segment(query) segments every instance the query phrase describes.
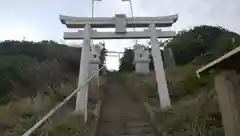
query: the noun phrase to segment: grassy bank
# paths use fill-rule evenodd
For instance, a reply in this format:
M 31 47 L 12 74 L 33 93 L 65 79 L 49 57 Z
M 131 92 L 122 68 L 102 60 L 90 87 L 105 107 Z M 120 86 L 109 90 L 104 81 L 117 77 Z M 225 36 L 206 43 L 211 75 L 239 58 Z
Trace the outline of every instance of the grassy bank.
M 218 106 L 217 101 L 217 97 L 213 88 L 212 77 L 205 77 L 201 79 L 196 77 L 195 70 L 199 67 L 192 65 L 181 66 L 175 67 L 171 69 L 167 69 L 166 72 L 168 83 L 169 90 L 172 103 L 172 108 L 165 111 L 161 111 L 159 104 L 158 92 L 157 91 L 156 81 L 154 73 L 148 75 L 136 74 L 122 74 L 123 77 L 125 77 L 125 84 L 132 92 L 136 96 L 141 100 L 149 103 L 155 113 L 157 119 L 160 125 L 160 129 L 163 134 L 164 132 L 166 136 L 219 136 L 223 135 L 223 128 L 221 122 L 221 117 Z
M 25 41 L 5 41 L 0 43 L 0 123 L 0 136 L 17 136 L 21 135 L 29 129 L 58 103 L 68 96 L 77 86 L 77 79 L 79 68 L 79 61 L 81 53 L 81 48 L 70 47 L 66 45 L 59 44 L 52 41 L 31 42 Z M 76 98 L 72 98 L 69 102 L 58 111 L 42 126 L 33 135 L 48 136 L 69 136 L 74 135 L 85 136 L 89 136 L 90 131 L 94 118 L 91 111 L 93 110 L 97 102 L 100 98 L 100 93 L 94 91 L 98 91 L 94 85 L 91 85 L 89 93 L 89 119 L 86 125 L 84 122 L 82 116 L 73 114 L 74 113 Z
M 68 96 L 70 92 L 74 89 L 74 85 L 66 84 L 63 88 L 55 90 L 55 91 L 51 90 L 40 93 L 35 97 L 30 97 L 22 98 L 16 101 L 13 101 L 9 103 L 0 105 L 0 132 L 1 136 L 17 136 L 21 135 L 45 115 L 52 108 L 58 103 Z M 100 90 L 96 90 L 96 87 L 92 84 L 89 95 L 89 99 L 88 110 L 89 111 L 88 118 L 88 122 L 85 124 L 83 115 L 74 114 L 75 98 L 71 100 L 51 117 L 45 124 L 34 133 L 35 135 L 48 136 L 77 136 L 75 135 L 82 136 L 90 136 L 91 132 L 95 119 L 93 112 L 95 108 L 96 104 L 101 98 L 100 94 L 96 91 L 102 92 L 101 88 L 104 89 L 103 81 L 100 82 Z

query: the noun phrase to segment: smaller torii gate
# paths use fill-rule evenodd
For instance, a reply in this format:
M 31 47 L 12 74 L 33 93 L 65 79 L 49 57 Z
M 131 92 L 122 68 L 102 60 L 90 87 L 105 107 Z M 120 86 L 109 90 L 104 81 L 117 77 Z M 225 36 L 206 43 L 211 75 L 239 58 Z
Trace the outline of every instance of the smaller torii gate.
M 93 39 L 151 39 L 152 50 L 152 54 L 154 62 L 159 97 L 161 108 L 164 109 L 171 107 L 171 104 L 166 80 L 165 75 L 161 53 L 159 49 L 158 42 L 158 38 L 172 38 L 177 35 L 175 31 L 162 31 L 157 27 L 169 27 L 178 20 L 178 15 L 174 15 L 161 17 L 140 17 L 128 18 L 122 14 L 118 14 L 114 17 L 98 17 L 94 18 L 88 17 L 76 17 L 66 16 L 60 15 L 60 21 L 68 27 L 66 28 L 79 28 L 83 29 L 76 32 L 64 32 L 64 39 L 76 40 L 83 39 L 83 44 L 81 56 L 80 69 L 78 84 L 78 87 L 83 86 L 84 82 L 88 77 L 88 70 L 90 47 L 90 40 Z M 84 113 L 86 109 L 87 97 L 86 99 L 87 94 L 87 90 L 88 86 L 87 86 L 77 94 L 76 107 L 76 112 Z M 92 28 L 115 28 L 115 32 L 98 32 L 97 30 L 93 30 Z M 127 32 L 127 28 L 149 28 L 143 31 L 131 31 Z
M 112 57 L 117 57 L 119 62 L 120 65 L 121 54 L 124 54 L 124 52 L 112 51 L 107 51 L 107 55 L 105 56 Z
M 111 55 L 106 55 L 111 57 L 118 57 L 118 59 L 120 60 L 121 57 L 120 54 L 124 54 L 124 52 L 118 52 L 118 51 L 107 51 L 107 54 L 111 54 Z M 112 54 L 115 54 L 115 55 L 112 55 Z M 117 54 L 117 55 L 116 55 Z

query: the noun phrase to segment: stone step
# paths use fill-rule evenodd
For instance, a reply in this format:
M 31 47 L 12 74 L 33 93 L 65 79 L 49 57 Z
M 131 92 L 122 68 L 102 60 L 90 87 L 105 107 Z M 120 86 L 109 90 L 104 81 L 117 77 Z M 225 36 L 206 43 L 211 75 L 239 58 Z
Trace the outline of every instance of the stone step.
M 107 120 L 105 121 L 111 120 L 109 121 L 114 120 L 120 120 L 126 122 L 149 122 L 149 119 L 144 117 L 139 117 L 133 118 L 129 117 L 117 116 L 108 116 L 102 115 L 101 118 L 101 120 Z
M 126 127 L 124 131 L 120 133 L 123 134 L 150 134 L 155 133 L 155 130 L 151 127 Z
M 155 134 L 122 134 L 124 135 L 119 135 L 122 136 L 158 136 Z
M 145 127 L 148 126 L 146 127 L 150 126 L 150 123 L 144 121 L 140 122 L 141 121 L 138 121 L 134 122 L 127 122 L 126 126 L 129 127 Z

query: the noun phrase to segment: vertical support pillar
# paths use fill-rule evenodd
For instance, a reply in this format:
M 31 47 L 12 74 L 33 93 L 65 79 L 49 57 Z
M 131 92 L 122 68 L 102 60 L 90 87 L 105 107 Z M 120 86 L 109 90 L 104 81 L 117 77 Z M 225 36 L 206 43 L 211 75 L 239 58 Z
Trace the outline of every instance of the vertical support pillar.
M 171 103 L 168 90 L 165 73 L 163 65 L 163 61 L 161 53 L 159 48 L 156 33 L 157 35 L 156 27 L 154 23 L 150 24 L 149 28 L 151 32 L 151 39 L 152 53 L 154 64 L 155 71 L 156 77 L 157 82 L 158 92 L 160 103 L 161 109 L 164 109 L 171 108 Z
M 87 80 L 88 76 L 88 66 L 89 62 L 90 44 L 90 35 L 91 29 L 89 24 L 85 24 L 84 31 L 84 38 L 82 48 L 80 64 L 79 76 L 78 83 L 78 88 L 82 87 L 83 86 L 85 81 Z M 84 114 L 86 109 L 87 97 L 86 99 L 87 95 L 88 85 L 86 85 L 77 93 L 76 104 L 76 109 L 75 109 L 77 113 Z
M 225 135 L 228 136 L 239 136 L 240 132 L 240 112 L 239 114 L 240 108 L 240 103 L 239 105 L 240 97 L 240 90 L 239 79 L 236 72 L 232 71 L 223 71 L 221 72 L 215 76 L 215 88 L 217 92 L 218 97 L 218 101 L 222 117 L 222 122 L 224 127 Z
M 118 54 L 118 59 L 119 65 L 118 63 L 119 67 L 121 63 L 121 57 L 119 52 Z

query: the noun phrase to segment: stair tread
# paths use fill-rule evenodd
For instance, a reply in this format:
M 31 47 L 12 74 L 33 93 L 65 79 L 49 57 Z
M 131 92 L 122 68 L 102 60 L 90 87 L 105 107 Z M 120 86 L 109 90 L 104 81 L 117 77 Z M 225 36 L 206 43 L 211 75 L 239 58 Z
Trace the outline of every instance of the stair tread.
M 119 135 L 122 136 L 157 136 L 154 134 L 122 134 L 124 135 Z
M 121 132 L 121 134 L 150 134 L 155 132 L 155 130 L 153 128 L 149 127 L 130 127 L 132 128 L 127 127 L 124 131 Z
M 142 122 L 127 122 L 126 125 L 128 127 L 143 127 L 150 126 L 150 123 L 144 121 Z

